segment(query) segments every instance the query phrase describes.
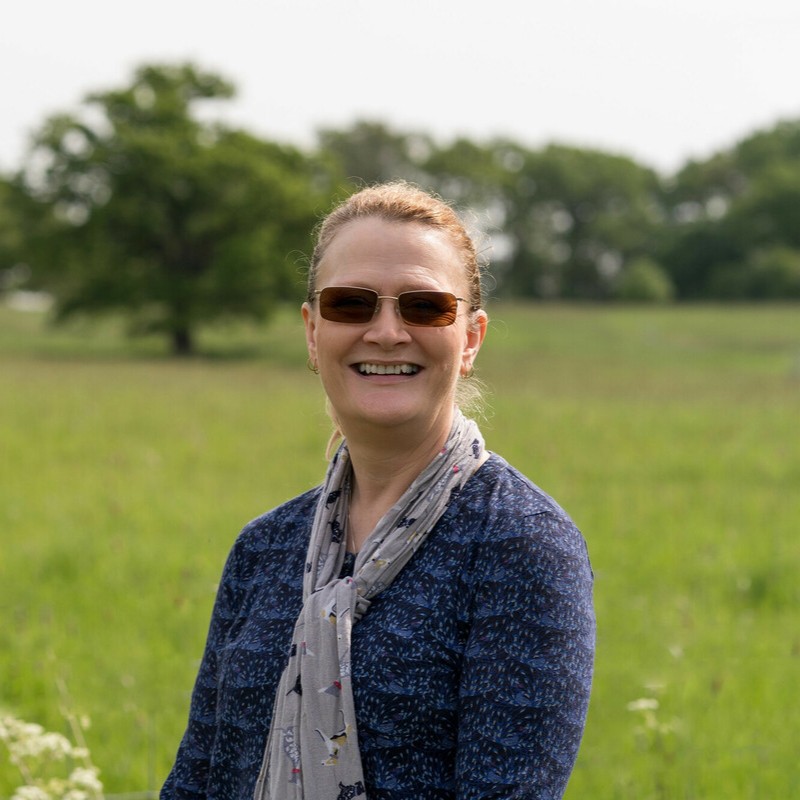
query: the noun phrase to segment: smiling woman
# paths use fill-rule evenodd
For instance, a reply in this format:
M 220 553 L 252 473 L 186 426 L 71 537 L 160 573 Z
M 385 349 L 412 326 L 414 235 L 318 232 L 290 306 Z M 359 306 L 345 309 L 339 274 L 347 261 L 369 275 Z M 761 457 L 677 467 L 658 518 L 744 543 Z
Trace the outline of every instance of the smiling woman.
M 236 541 L 223 574 L 186 731 L 161 798 L 398 798 L 559 798 L 563 793 L 577 754 L 588 705 L 594 647 L 591 571 L 583 538 L 559 505 L 497 455 L 486 452 L 479 428 L 458 408 L 457 387 L 472 370 L 487 329 L 474 246 L 455 212 L 446 203 L 402 182 L 361 190 L 332 212 L 320 228 L 302 311 L 310 363 L 319 374 L 342 442 L 333 457 L 323 484 L 250 522 Z
M 350 443 L 350 454 L 363 443 L 370 448 L 391 429 L 391 436 L 411 447 L 402 455 L 402 469 L 406 475 L 420 472 L 444 442 L 452 423 L 455 394 L 459 376 L 469 373 L 486 331 L 487 316 L 477 303 L 465 303 L 465 312 L 458 315 L 458 298 L 470 292 L 461 255 L 449 234 L 418 221 L 404 222 L 373 216 L 355 218 L 342 225 L 321 256 L 315 259 L 314 281 L 323 288 L 313 289 L 303 309 L 310 358 L 316 363 L 338 425 Z M 404 488 L 398 485 L 394 491 L 398 498 Z M 351 516 L 358 505 L 354 497 Z M 361 530 L 362 540 L 370 532 Z

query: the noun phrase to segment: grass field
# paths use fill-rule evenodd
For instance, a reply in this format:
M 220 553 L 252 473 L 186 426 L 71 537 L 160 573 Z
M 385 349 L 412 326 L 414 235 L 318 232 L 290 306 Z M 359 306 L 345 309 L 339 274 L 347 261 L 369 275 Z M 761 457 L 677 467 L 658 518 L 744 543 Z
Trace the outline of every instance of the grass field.
M 478 372 L 491 389 L 486 442 L 559 500 L 586 534 L 595 571 L 598 643 L 595 685 L 585 739 L 567 796 L 570 800 L 800 798 L 798 683 L 800 668 L 800 313 L 798 306 L 634 308 L 497 306 Z M 158 339 L 129 344 L 112 323 L 50 330 L 39 316 L 0 309 L 0 706 L 56 730 L 64 729 L 56 681 L 64 679 L 76 710 L 92 717 L 87 739 L 109 794 L 156 789 L 167 773 L 185 723 L 191 686 L 202 648 L 215 587 L 226 553 L 242 523 L 321 480 L 328 429 L 316 377 L 307 371 L 298 315 L 285 311 L 266 329 L 238 327 L 203 338 L 205 357 L 178 363 L 167 357 Z M 0 797 L 9 796 L 17 775 L 1 763 Z M 658 710 L 629 710 L 638 699 L 657 699 Z

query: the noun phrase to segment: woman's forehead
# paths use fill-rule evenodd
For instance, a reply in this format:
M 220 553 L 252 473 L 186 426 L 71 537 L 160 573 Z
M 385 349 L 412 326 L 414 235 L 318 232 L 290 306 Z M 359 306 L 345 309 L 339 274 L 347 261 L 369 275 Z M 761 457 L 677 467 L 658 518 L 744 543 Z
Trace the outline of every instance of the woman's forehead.
M 450 281 L 466 280 L 465 270 L 461 256 L 448 233 L 422 223 L 389 221 L 376 217 L 369 217 L 350 221 L 338 231 L 329 244 L 319 264 L 319 277 L 352 271 L 381 272 L 415 271 Z

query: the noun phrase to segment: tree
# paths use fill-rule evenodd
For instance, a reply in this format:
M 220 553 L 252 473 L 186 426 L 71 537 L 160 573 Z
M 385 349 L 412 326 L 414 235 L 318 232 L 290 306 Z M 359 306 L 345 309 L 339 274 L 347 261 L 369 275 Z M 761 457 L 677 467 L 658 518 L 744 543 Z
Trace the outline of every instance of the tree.
M 25 187 L 41 208 L 39 246 L 32 246 L 34 276 L 55 292 L 59 320 L 74 314 L 118 310 L 130 316 L 133 332 L 160 331 L 170 336 L 174 353 L 187 355 L 194 350 L 196 329 L 202 324 L 235 315 L 263 319 L 278 298 L 297 295 L 296 254 L 306 250 L 318 208 L 328 200 L 316 164 L 295 149 L 259 140 L 248 133 L 198 120 L 196 113 L 199 103 L 232 97 L 233 87 L 221 77 L 187 66 L 147 65 L 137 70 L 129 87 L 88 95 L 84 114 L 51 117 L 39 132 L 25 174 Z
M 726 261 L 720 259 L 713 263 L 709 276 L 708 293 L 714 297 L 758 300 L 797 299 L 800 295 L 800 170 L 791 163 L 780 167 L 774 166 L 765 170 L 752 184 L 748 191 L 734 202 L 725 218 L 718 223 L 726 239 L 738 244 L 739 258 Z
M 614 291 L 614 297 L 618 300 L 625 302 L 646 303 L 665 303 L 671 301 L 674 296 L 674 288 L 668 275 L 656 262 L 645 256 L 641 256 L 632 260 L 624 266 L 615 284 Z
M 22 246 L 20 207 L 21 194 L 17 185 L 10 179 L 0 176 L 0 275 L 11 269 L 21 260 Z
M 658 263 L 662 265 L 672 280 L 677 298 L 683 300 L 698 300 L 716 296 L 711 289 L 711 277 L 718 265 L 740 263 L 746 256 L 746 251 L 742 244 L 730 236 L 728 230 L 717 220 L 702 219 L 661 232 Z
M 800 152 L 800 121 L 779 123 L 771 129 L 755 133 L 728 150 L 716 154 L 704 162 L 690 162 L 678 173 L 668 194 L 669 221 L 662 233 L 658 260 L 669 272 L 680 298 L 761 299 L 796 296 L 795 277 L 796 252 L 800 249 L 800 169 L 796 166 Z
M 455 203 L 464 215 L 470 232 L 475 236 L 481 257 L 491 261 L 494 287 L 502 287 L 517 244 L 506 231 L 508 200 L 507 194 L 508 176 L 523 159 L 521 147 L 508 139 L 495 139 L 482 144 L 465 138 L 458 138 L 449 144 L 435 147 L 423 165 L 431 184 L 442 196 Z
M 513 250 L 506 290 L 524 296 L 554 298 L 606 299 L 613 291 L 614 280 L 627 259 L 651 253 L 653 235 L 661 219 L 658 177 L 654 172 L 625 157 L 589 150 L 551 144 L 542 151 L 520 151 L 516 159 L 512 158 L 504 192 L 506 231 L 513 240 Z
M 362 120 L 343 130 L 323 129 L 317 133 L 319 148 L 324 154 L 334 159 L 346 180 L 360 186 L 398 179 L 402 179 L 425 184 L 426 176 L 420 165 L 430 152 L 432 145 L 430 138 L 422 134 L 395 132 L 381 122 Z
M 795 164 L 800 156 L 800 121 L 783 121 L 768 129 L 755 132 L 728 149 L 719 152 L 704 161 L 689 160 L 672 179 L 665 194 L 665 204 L 669 209 L 672 220 L 680 225 L 706 219 L 717 220 L 724 216 L 735 201 L 749 192 L 754 184 L 769 172 L 775 174 L 788 166 Z

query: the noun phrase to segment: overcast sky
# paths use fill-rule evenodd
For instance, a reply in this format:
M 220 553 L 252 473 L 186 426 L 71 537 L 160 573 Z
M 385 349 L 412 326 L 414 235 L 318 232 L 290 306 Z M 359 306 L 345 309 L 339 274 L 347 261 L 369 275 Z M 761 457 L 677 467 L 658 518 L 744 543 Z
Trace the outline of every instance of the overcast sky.
M 0 170 L 18 167 L 29 135 L 49 113 L 75 109 L 86 92 L 125 85 L 136 65 L 146 62 L 192 60 L 233 80 L 239 95 L 219 116 L 268 138 L 309 146 L 319 127 L 345 127 L 361 117 L 382 121 L 397 129 L 427 132 L 444 142 L 462 134 L 478 140 L 504 134 L 534 148 L 554 140 L 624 153 L 668 173 L 690 157 L 702 157 L 782 118 L 800 118 L 800 0 L 480 0 L 228 0 L 206 4 L 201 0 L 11 0 L 0 15 Z

